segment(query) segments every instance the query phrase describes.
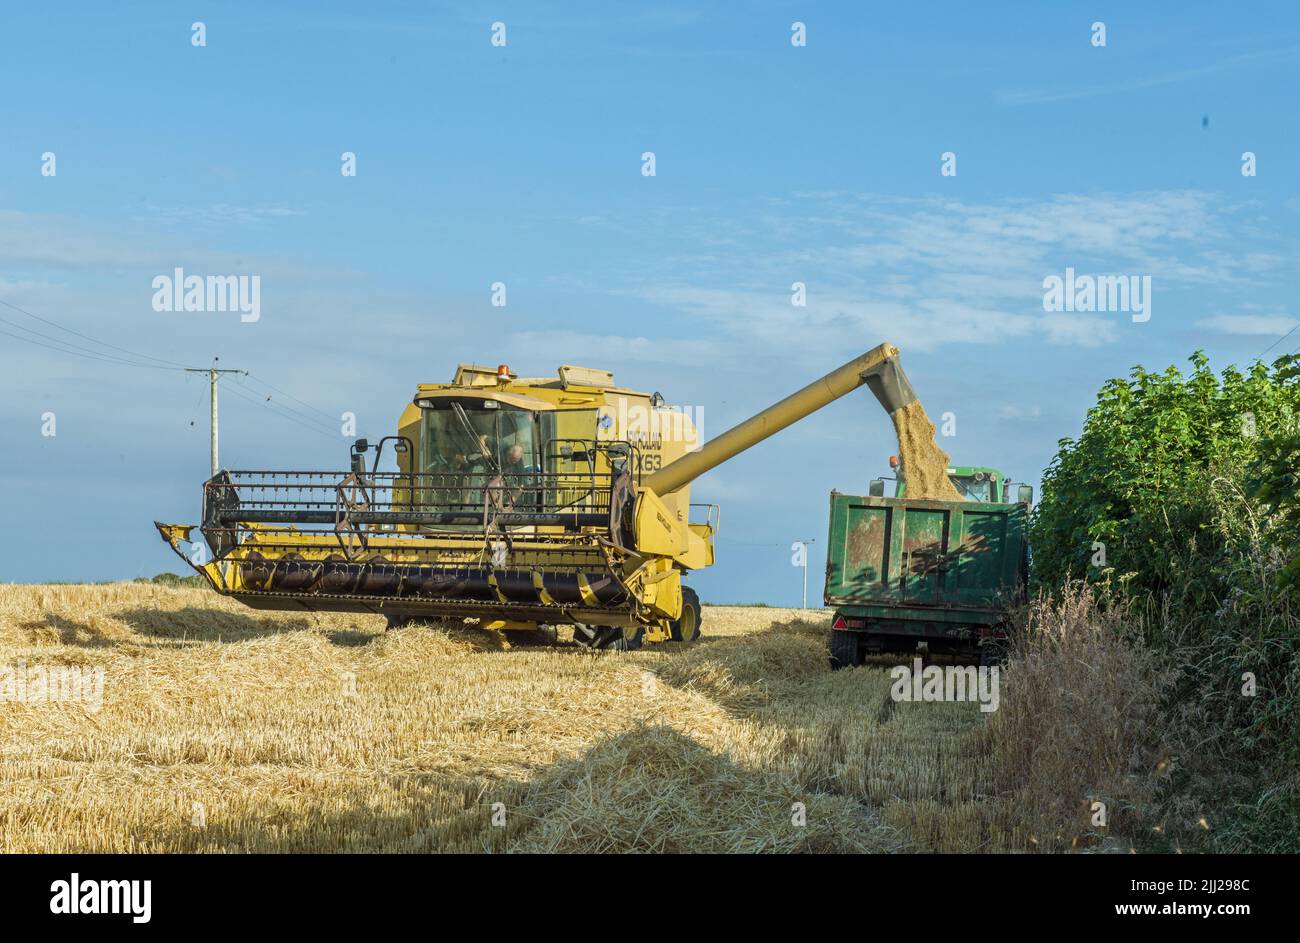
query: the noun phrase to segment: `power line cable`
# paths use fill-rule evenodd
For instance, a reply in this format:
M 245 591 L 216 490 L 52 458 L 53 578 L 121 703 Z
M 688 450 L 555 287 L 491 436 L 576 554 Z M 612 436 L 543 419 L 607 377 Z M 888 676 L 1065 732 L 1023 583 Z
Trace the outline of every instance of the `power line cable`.
M 1300 327 L 1300 320 L 1292 328 L 1276 340 L 1257 356 L 1261 358 L 1280 343 L 1297 331 Z
M 304 422 L 292 414 L 284 412 L 278 408 L 276 404 L 270 403 L 254 395 L 250 395 L 233 386 L 228 386 L 227 390 L 240 398 L 265 408 L 275 415 L 311 431 L 334 438 L 334 434 L 314 425 Z
M 267 409 L 274 414 L 309 430 L 328 437 L 333 440 L 337 440 L 336 434 L 331 431 L 327 431 L 318 425 L 311 425 L 303 421 L 293 414 L 281 411 L 277 405 L 262 399 L 256 395 L 239 388 L 238 384 L 228 385 L 227 390 L 242 398 Z
M 328 420 L 331 424 L 337 421 L 336 417 L 280 389 L 252 374 L 246 373 L 246 378 L 260 384 L 285 397 L 294 401 L 318 414 Z
M 286 410 L 300 417 L 305 421 L 321 425 L 321 421 L 310 415 L 284 403 L 273 401 L 270 396 L 266 396 L 263 401 L 267 403 L 273 403 L 281 409 Z M 243 383 L 238 377 L 235 382 L 246 390 L 250 395 L 261 397 L 262 394 Z M 321 415 L 326 417 L 331 427 L 336 420 L 321 411 L 315 410 Z M 270 386 L 262 381 L 263 385 Z
M 0 298 L 0 305 L 4 306 L 64 332 L 99 345 L 127 354 L 138 359 L 149 360 L 175 368 L 184 368 L 183 364 L 141 353 L 107 343 L 91 336 L 69 329 L 51 320 L 35 314 Z
M 47 349 L 88 359 L 112 364 L 175 371 L 183 368 L 141 363 L 114 356 L 91 351 L 47 336 L 1 319 L 0 324 L 33 333 L 50 343 L 43 343 L 32 338 L 0 330 L 0 334 Z
M 282 412 L 286 415 L 291 415 L 314 428 L 330 430 L 333 425 L 332 421 L 327 425 L 322 423 L 314 417 L 252 389 L 241 382 L 237 378 L 236 383 L 249 395 L 268 408 L 274 408 Z M 331 431 L 331 435 L 335 434 Z
M 188 368 L 183 364 L 107 343 L 91 336 L 65 327 L 52 320 L 0 299 L 1 305 L 71 335 L 128 356 L 124 357 L 85 347 L 1 318 L 0 324 L 33 335 L 38 340 L 0 330 L 0 334 L 57 352 L 69 354 L 104 363 L 152 369 L 161 369 L 181 371 L 200 368 Z M 332 425 L 336 420 L 330 414 L 258 377 L 245 372 L 245 377 L 293 401 L 323 417 Z M 291 407 L 277 402 L 276 406 L 300 416 L 305 420 L 317 423 L 316 429 L 321 432 L 319 421 Z M 258 395 L 250 389 L 249 394 Z M 139 361 L 154 361 L 145 363 Z
M 1 318 L 0 325 L 24 332 L 32 337 L 0 330 L 1 335 L 52 351 L 112 365 L 186 372 L 201 371 L 207 368 L 190 368 L 180 363 L 111 344 L 86 334 L 65 327 L 52 320 L 33 313 L 0 298 L 0 305 L 73 336 L 118 353 L 113 354 L 101 349 L 88 348 Z M 312 416 L 286 404 L 261 395 L 237 380 L 235 385 L 228 385 L 227 389 L 241 397 L 263 407 L 280 417 L 336 441 L 338 435 L 333 431 L 334 417 L 322 410 L 260 378 L 243 371 L 245 377 L 327 419 L 328 427 Z

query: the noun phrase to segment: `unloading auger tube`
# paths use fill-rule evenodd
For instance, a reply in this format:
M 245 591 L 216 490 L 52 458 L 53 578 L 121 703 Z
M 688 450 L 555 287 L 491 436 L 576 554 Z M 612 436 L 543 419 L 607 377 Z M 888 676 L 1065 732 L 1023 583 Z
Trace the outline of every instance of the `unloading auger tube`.
M 663 407 L 661 397 L 616 387 L 609 372 L 566 365 L 555 378 L 518 378 L 505 366 L 493 369 L 461 364 L 451 384 L 422 384 L 400 418 L 393 441 L 400 470 L 391 474 L 364 467 L 368 444 L 358 439 L 350 472 L 223 471 L 205 483 L 201 530 L 207 547 L 192 540 L 193 525 L 157 524 L 161 537 L 217 591 L 258 609 L 380 613 L 393 624 L 409 618 L 474 620 L 482 627 L 514 630 L 573 624 L 576 638 L 598 647 L 635 647 L 643 641 L 692 640 L 699 631 L 699 599 L 681 582 L 684 573 L 713 564 L 716 520 L 692 521 L 688 484 L 706 471 L 864 384 L 890 414 L 915 399 L 893 346 L 884 343 L 733 428 L 692 453 L 693 434 L 656 441 L 638 436 L 626 416 L 642 409 L 681 421 L 683 413 Z
M 898 409 L 911 404 L 917 398 L 899 363 L 897 348 L 885 343 L 873 349 L 732 428 L 694 452 L 688 454 L 646 478 L 641 485 L 660 495 L 671 493 L 750 447 L 865 384 L 869 387 L 887 413 L 891 415 Z

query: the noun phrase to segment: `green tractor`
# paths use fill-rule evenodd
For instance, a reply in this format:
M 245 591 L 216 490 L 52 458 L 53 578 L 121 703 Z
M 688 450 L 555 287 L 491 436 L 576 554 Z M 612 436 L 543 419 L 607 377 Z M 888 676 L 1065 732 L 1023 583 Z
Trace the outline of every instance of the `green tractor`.
M 867 497 L 831 492 L 825 604 L 834 609 L 831 654 L 835 667 L 859 665 L 870 655 L 892 652 L 942 654 L 977 657 L 986 664 L 1001 658 L 1009 606 L 1024 598 L 1028 566 L 1027 523 L 1033 488 L 1022 484 L 1011 501 L 1011 484 L 999 470 L 980 466 L 949 466 L 947 475 L 964 501 L 909 500 L 904 475 L 897 475 L 894 497 L 884 497 L 885 479 L 872 480 Z

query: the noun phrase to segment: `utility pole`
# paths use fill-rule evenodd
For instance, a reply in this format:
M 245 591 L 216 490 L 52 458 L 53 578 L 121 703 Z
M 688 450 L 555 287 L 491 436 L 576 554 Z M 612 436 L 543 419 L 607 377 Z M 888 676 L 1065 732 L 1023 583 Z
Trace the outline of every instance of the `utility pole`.
M 186 368 L 186 372 L 201 373 L 208 373 L 210 381 L 210 407 L 211 443 L 211 475 L 215 477 L 219 469 L 218 436 L 218 399 L 217 386 L 220 375 L 242 373 L 246 375 L 247 371 L 232 369 L 219 369 L 216 365 L 220 358 L 214 358 L 214 362 L 211 368 Z
M 808 545 L 816 541 L 813 539 L 808 539 L 804 540 L 797 540 L 795 543 L 802 545 L 803 591 L 802 608 L 807 609 L 807 583 L 808 561 Z

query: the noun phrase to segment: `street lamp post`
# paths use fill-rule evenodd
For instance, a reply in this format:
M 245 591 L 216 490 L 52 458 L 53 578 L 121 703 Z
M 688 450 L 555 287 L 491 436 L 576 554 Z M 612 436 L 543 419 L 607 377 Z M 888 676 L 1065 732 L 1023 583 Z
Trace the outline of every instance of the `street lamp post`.
M 794 541 L 802 547 L 803 590 L 802 599 L 802 608 L 807 609 L 807 582 L 808 560 L 808 545 L 816 541 L 813 538 Z

